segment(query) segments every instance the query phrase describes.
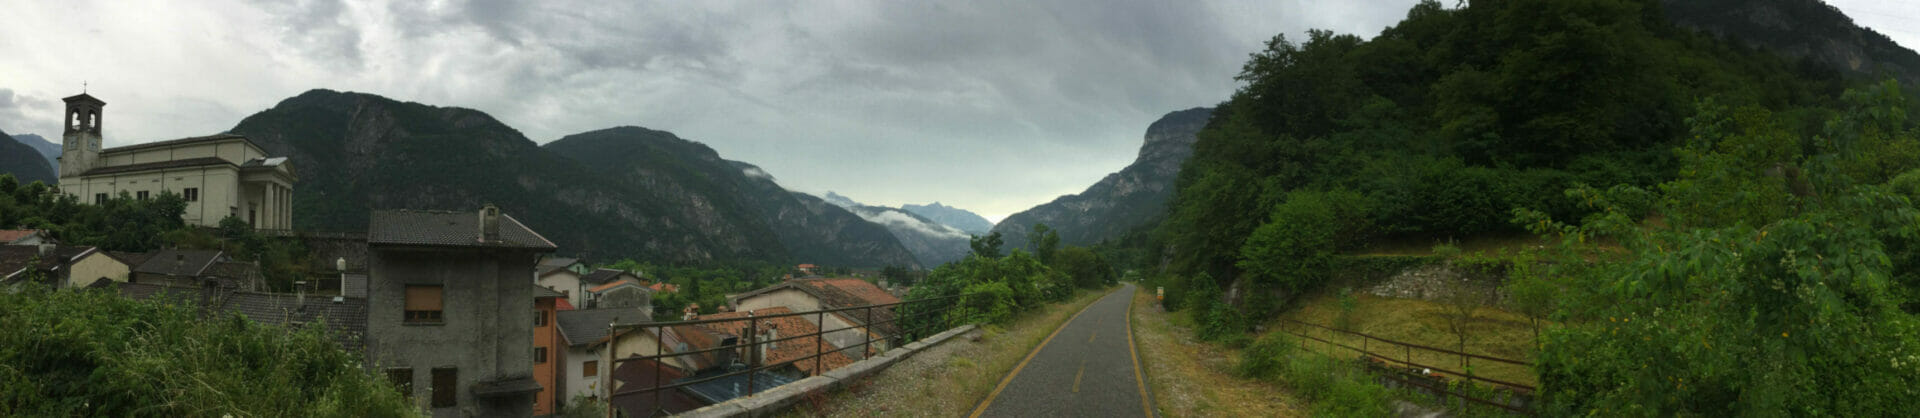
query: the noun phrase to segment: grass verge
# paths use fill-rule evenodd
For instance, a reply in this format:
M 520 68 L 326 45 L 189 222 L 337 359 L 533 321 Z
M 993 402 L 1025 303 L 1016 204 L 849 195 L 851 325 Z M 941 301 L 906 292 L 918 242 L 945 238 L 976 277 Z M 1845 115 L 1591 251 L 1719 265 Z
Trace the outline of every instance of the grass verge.
M 1287 389 L 1269 382 L 1240 378 L 1233 375 L 1233 369 L 1240 354 L 1240 350 L 1194 340 L 1193 333 L 1184 313 L 1165 313 L 1160 310 L 1151 291 L 1140 291 L 1134 297 L 1130 314 L 1140 362 L 1150 385 L 1155 407 L 1162 416 L 1173 417 L 1201 416 L 1268 417 L 1307 416 L 1302 402 Z
M 1051 305 L 1015 321 L 1008 327 L 985 326 L 971 335 L 962 335 L 899 362 L 865 380 L 847 385 L 843 389 L 811 398 L 782 413 L 785 417 L 830 416 L 910 416 L 933 417 L 965 416 L 992 391 L 1002 378 L 1043 340 L 1076 313 L 1114 289 L 1084 291 L 1065 303 Z
M 1384 298 L 1361 294 L 1353 311 L 1347 315 L 1353 331 L 1402 342 L 1455 350 L 1460 350 L 1458 337 L 1448 330 L 1445 320 L 1447 307 L 1441 303 L 1412 299 Z M 1530 362 L 1537 350 L 1531 323 L 1525 316 L 1489 307 L 1480 307 L 1474 311 L 1473 319 L 1467 322 L 1467 338 L 1464 352 Z M 1383 345 L 1377 341 L 1365 342 L 1361 338 L 1319 329 L 1306 329 L 1308 335 L 1366 349 L 1375 353 L 1397 359 L 1405 359 L 1410 353 L 1413 362 L 1431 366 L 1463 371 L 1460 357 L 1422 350 L 1407 350 Z M 1337 324 L 1343 313 L 1337 297 L 1329 293 L 1304 299 L 1297 309 L 1291 310 L 1280 316 L 1298 321 L 1330 326 Z M 1471 362 L 1470 371 L 1478 376 L 1533 386 L 1537 386 L 1537 375 L 1528 367 L 1486 361 Z M 1341 358 L 1359 357 L 1359 352 L 1332 346 L 1332 353 Z M 1269 329 L 1277 329 L 1279 321 L 1268 323 Z M 1542 322 L 1543 331 L 1555 325 Z M 1315 347 L 1316 351 L 1325 353 L 1328 347 Z M 1302 328 L 1289 326 L 1297 331 Z

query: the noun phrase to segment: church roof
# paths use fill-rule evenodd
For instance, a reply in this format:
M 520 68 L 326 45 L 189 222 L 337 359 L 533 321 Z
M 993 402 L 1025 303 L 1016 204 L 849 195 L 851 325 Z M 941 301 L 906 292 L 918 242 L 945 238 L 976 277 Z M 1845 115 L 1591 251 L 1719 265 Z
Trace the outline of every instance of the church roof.
M 63 98 L 63 101 L 68 103 L 79 102 L 88 102 L 102 105 L 106 104 L 101 100 L 84 93 L 73 96 Z
M 123 152 L 160 147 L 237 139 L 242 140 L 259 149 L 258 144 L 254 144 L 251 140 L 242 135 L 226 133 L 207 136 L 192 137 L 152 142 L 108 148 L 102 151 L 102 154 Z
M 126 165 L 100 167 L 89 170 L 80 175 L 85 176 L 99 175 L 164 169 L 194 167 L 225 164 L 232 165 L 229 161 L 216 157 L 201 157 L 178 160 Z

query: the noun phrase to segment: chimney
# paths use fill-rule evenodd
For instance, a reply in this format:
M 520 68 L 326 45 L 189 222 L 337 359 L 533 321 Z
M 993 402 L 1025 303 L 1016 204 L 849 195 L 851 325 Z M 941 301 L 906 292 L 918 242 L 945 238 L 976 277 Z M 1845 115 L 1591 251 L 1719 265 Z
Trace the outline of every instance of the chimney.
M 777 328 L 777 324 L 770 322 L 766 322 L 765 325 L 767 328 L 767 339 L 766 350 L 777 350 L 777 341 L 779 338 L 779 334 Z
M 486 204 L 479 210 L 479 221 L 482 242 L 495 242 L 500 240 L 499 219 L 499 210 L 494 204 Z
M 336 259 L 336 268 L 340 274 L 340 282 L 339 295 L 344 296 L 346 295 L 347 287 L 346 261 L 343 256 Z
M 296 307 L 304 307 L 304 288 L 307 282 L 302 280 L 303 281 L 295 281 L 294 284 L 296 288 Z

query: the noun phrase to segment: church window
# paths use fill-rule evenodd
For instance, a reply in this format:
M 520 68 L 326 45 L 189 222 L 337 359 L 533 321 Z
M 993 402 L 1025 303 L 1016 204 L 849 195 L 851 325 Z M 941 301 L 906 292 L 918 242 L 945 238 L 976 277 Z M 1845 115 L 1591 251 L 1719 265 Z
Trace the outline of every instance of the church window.
M 183 188 L 183 197 L 185 201 L 190 202 L 194 202 L 198 201 L 199 193 L 199 188 Z
M 149 191 L 138 191 L 136 194 L 137 199 L 144 201 L 149 199 Z
M 107 202 L 108 198 L 108 194 L 104 193 L 96 193 L 94 201 L 96 205 L 103 205 Z

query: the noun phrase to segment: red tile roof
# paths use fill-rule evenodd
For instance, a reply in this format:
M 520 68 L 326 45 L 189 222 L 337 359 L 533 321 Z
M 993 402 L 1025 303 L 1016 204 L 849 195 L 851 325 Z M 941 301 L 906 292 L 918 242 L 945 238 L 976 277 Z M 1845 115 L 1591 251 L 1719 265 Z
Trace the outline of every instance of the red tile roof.
M 787 316 L 769 319 L 758 319 L 757 329 L 777 328 L 779 340 L 763 359 L 766 364 L 774 364 L 806 358 L 791 364 L 802 371 L 814 376 L 851 363 L 855 360 L 840 352 L 838 347 L 813 335 L 819 332 L 819 328 L 801 316 Z M 726 312 L 701 316 L 697 319 L 742 319 L 734 321 L 700 324 L 708 329 L 731 334 L 743 334 L 748 326 L 745 320 L 746 312 Z M 783 307 L 773 307 L 752 311 L 756 317 L 792 313 L 790 309 Z M 815 352 L 816 347 L 827 352 L 820 359 L 820 370 L 815 370 L 815 362 L 811 357 Z M 810 335 L 802 338 L 787 339 L 799 335 Z
M 826 288 L 830 287 L 856 297 L 870 305 L 897 303 L 902 301 L 899 298 L 873 284 L 857 278 L 838 278 L 834 279 L 813 279 L 801 280 L 805 283 L 820 288 Z
M 657 292 L 677 293 L 678 290 L 677 286 L 670 283 L 655 283 L 647 287 Z
M 589 292 L 596 293 L 626 284 L 636 284 L 630 280 L 623 279 L 602 285 L 589 289 Z
M 35 234 L 38 230 L 0 230 L 0 243 L 8 243 Z

